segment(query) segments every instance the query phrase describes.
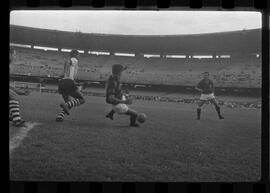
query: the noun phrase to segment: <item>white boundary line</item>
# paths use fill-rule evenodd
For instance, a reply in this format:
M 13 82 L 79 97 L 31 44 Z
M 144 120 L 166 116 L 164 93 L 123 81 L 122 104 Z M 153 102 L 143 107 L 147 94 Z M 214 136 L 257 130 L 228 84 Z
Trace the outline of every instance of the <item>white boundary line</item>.
M 10 139 L 9 144 L 9 148 L 10 156 L 14 150 L 14 149 L 18 148 L 21 144 L 25 137 L 27 137 L 28 134 L 30 130 L 31 130 L 36 126 L 41 125 L 41 123 L 33 122 L 27 122 L 25 127 L 17 128 L 20 130 L 18 131 L 17 131 L 15 135 Z

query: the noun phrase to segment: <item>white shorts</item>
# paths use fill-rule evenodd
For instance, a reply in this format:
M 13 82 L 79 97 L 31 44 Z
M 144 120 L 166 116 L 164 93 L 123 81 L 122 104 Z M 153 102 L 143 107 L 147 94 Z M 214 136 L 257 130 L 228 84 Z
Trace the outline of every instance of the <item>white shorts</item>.
M 112 109 L 118 114 L 125 114 L 129 109 L 127 105 L 122 103 L 120 103 L 116 105 L 112 105 Z
M 214 93 L 210 93 L 212 94 L 201 94 L 200 100 L 208 100 L 215 99 Z

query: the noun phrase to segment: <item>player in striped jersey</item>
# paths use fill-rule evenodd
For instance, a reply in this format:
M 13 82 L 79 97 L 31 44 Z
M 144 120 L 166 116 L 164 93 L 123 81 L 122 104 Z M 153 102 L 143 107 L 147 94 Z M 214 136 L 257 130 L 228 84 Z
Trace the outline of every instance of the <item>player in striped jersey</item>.
M 20 111 L 20 105 L 19 101 L 17 97 L 19 95 L 29 95 L 30 93 L 29 91 L 25 91 L 19 90 L 15 88 L 10 86 L 9 91 L 9 119 L 12 123 L 13 126 L 17 127 L 21 127 L 25 126 L 25 121 L 21 118 Z M 10 57 L 9 57 L 10 67 L 11 69 L 11 67 L 16 55 L 16 53 L 14 49 L 10 48 Z
M 76 50 L 72 50 L 70 53 L 70 58 L 65 63 L 64 67 L 63 78 L 59 81 L 58 86 L 58 90 L 59 92 L 62 96 L 64 100 L 64 103 L 61 103 L 60 106 L 62 109 L 60 113 L 58 115 L 56 119 L 57 122 L 62 122 L 64 119 L 65 115 L 69 115 L 69 112 L 71 108 L 79 106 L 85 103 L 85 99 L 80 91 L 78 84 L 74 80 L 77 74 L 78 68 L 78 60 L 79 52 Z

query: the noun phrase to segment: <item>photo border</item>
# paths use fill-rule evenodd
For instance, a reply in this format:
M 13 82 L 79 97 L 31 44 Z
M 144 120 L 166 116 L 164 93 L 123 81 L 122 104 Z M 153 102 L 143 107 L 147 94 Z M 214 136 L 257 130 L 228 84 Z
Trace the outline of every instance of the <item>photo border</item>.
M 228 193 L 233 192 L 258 192 L 265 193 L 270 191 L 269 186 L 269 54 L 269 1 L 267 6 L 267 0 L 260 1 L 246 0 L 203 0 L 184 0 L 180 1 L 174 0 L 167 1 L 157 0 L 106 0 L 54 0 L 9 0 L 9 9 L 7 23 L 9 27 L 9 13 L 13 10 L 102 10 L 180 10 L 204 11 L 207 10 L 238 11 L 242 10 L 257 11 L 261 12 L 262 16 L 261 44 L 262 60 L 262 88 L 261 129 L 261 180 L 254 182 L 205 182 L 201 183 L 179 182 L 162 183 L 148 182 L 63 182 L 39 182 L 9 181 L 10 192 L 61 192 L 89 192 L 93 193 L 122 192 L 134 193 L 145 192 L 149 193 L 158 192 L 170 193 L 175 192 L 181 192 L 185 193 L 196 192 L 218 193 L 224 192 Z M 7 46 L 9 46 L 9 38 L 8 41 Z M 9 37 L 9 29 L 7 33 Z M 8 174 L 9 177 L 9 169 Z

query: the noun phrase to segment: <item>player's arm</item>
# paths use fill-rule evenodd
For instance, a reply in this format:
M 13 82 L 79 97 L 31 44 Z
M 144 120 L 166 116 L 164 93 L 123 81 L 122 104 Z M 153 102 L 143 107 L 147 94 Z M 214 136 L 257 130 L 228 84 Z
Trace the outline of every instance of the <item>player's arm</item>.
M 113 96 L 115 95 L 110 94 L 108 95 L 108 99 L 112 104 L 116 105 L 120 103 L 126 103 L 126 101 L 119 99 L 115 97 Z
M 115 90 L 114 88 L 107 85 L 106 88 L 107 86 L 107 100 L 106 98 L 107 102 L 108 102 L 115 105 L 120 104 L 118 103 L 131 104 L 132 102 L 132 100 L 131 99 L 123 100 L 116 97 L 115 96 Z
M 200 92 L 204 91 L 196 86 L 195 89 L 196 90 Z
M 108 99 L 107 97 L 108 102 L 110 102 L 112 104 L 116 105 L 120 103 L 129 104 L 131 104 L 131 99 L 125 100 L 123 100 L 116 98 L 113 92 L 109 92 L 111 91 L 109 89 L 108 93 L 109 91 L 108 95 Z
M 213 94 L 215 90 L 214 84 L 211 80 L 211 87 Z
M 199 83 L 198 84 L 195 88 L 195 90 L 199 91 L 200 92 L 204 91 L 201 89 L 201 82 Z

